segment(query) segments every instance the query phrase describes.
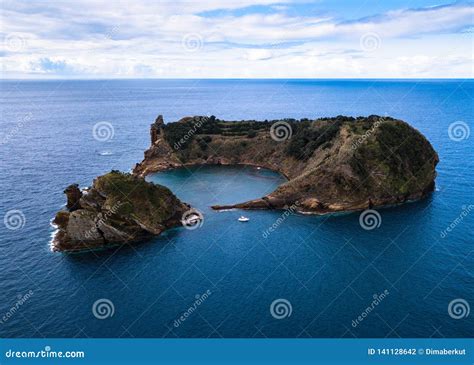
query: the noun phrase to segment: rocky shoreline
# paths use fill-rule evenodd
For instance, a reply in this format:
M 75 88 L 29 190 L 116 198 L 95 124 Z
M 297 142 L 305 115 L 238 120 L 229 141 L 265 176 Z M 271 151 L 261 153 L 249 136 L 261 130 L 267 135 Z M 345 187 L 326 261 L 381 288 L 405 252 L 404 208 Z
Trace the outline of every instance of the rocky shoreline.
M 95 179 L 91 187 L 80 191 L 77 184 L 69 185 L 64 192 L 67 197 L 66 209 L 58 212 L 52 223 L 59 228 L 53 239 L 52 246 L 53 251 L 79 251 L 105 247 L 117 244 L 131 243 L 138 242 L 159 234 L 169 228 L 180 225 L 183 215 L 190 209 L 189 205 L 182 203 L 168 188 L 147 182 L 142 178 L 117 171 L 113 171 Z
M 151 147 L 144 152 L 144 160 L 136 165 L 131 174 L 114 171 L 96 178 L 90 188 L 81 191 L 75 183 L 64 190 L 67 197 L 66 209 L 59 211 L 53 221 L 58 228 L 51 245 L 55 251 L 78 251 L 106 247 L 111 245 L 138 242 L 162 233 L 166 229 L 182 224 L 183 218 L 190 210 L 190 206 L 180 201 L 168 188 L 145 181 L 144 177 L 151 173 L 178 168 L 199 165 L 245 165 L 261 167 L 281 173 L 288 180 L 267 196 L 233 205 L 214 205 L 212 209 L 290 209 L 306 214 L 324 214 L 355 211 L 396 205 L 424 198 L 434 190 L 438 155 L 423 135 L 405 122 L 388 117 L 371 116 L 354 118 L 341 116 L 316 120 L 240 121 L 225 121 L 210 117 L 186 117 L 174 123 L 165 124 L 160 115 L 150 127 Z
M 165 124 L 160 115 L 151 126 L 151 146 L 145 153 L 144 160 L 135 166 L 133 173 L 139 176 L 170 169 L 199 165 L 246 165 L 262 167 L 281 173 L 289 180 L 265 197 L 233 205 L 214 205 L 212 209 L 283 209 L 295 205 L 299 212 L 309 214 L 324 214 L 396 205 L 424 198 L 434 190 L 438 155 L 423 135 L 405 122 L 388 117 L 371 116 L 355 118 L 347 117 L 325 118 L 314 121 L 305 120 L 299 121 L 289 120 L 266 122 L 247 121 L 233 122 L 220 121 L 212 117 L 188 117 L 174 123 Z M 183 132 L 179 141 L 186 137 L 186 144 L 172 144 L 169 130 Z M 279 124 L 287 138 L 279 138 L 271 126 Z M 231 129 L 238 124 L 247 126 L 236 133 Z M 264 126 L 254 129 L 256 122 Z M 307 152 L 304 156 L 299 155 L 299 151 Z M 211 127 L 203 128 L 208 123 Z

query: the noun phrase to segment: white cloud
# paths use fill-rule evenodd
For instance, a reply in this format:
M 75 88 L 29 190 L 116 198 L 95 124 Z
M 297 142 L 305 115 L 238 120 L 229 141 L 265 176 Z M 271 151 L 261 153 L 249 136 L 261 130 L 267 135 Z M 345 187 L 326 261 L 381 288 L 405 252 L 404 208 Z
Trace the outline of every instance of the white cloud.
M 28 77 L 42 75 L 97 77 L 472 77 L 472 38 L 456 31 L 471 26 L 474 9 L 466 3 L 415 10 L 396 10 L 376 16 L 348 22 L 317 15 L 288 16 L 286 10 L 292 5 L 273 0 L 164 2 L 124 1 L 105 3 L 88 0 L 77 2 L 54 2 L 39 11 L 28 3 L 5 2 L 2 17 L 3 54 L 2 65 L 4 77 Z M 241 15 L 217 15 L 208 18 L 199 14 L 204 11 L 242 8 L 251 5 L 271 5 L 272 12 Z M 376 34 L 380 39 L 380 44 L 370 52 L 361 47 L 361 37 L 367 34 Z M 183 39 L 190 35 L 198 35 L 201 42 L 195 50 L 183 46 Z M 17 42 L 11 44 L 12 34 Z
M 273 53 L 269 50 L 267 49 L 251 49 L 246 52 L 246 59 L 251 61 L 266 60 L 272 58 Z

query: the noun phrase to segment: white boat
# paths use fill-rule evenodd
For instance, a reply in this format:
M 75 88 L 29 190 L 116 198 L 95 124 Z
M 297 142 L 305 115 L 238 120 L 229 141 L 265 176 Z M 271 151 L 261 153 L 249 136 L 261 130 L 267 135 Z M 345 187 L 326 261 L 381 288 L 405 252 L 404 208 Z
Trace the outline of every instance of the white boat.
M 238 218 L 238 221 L 243 222 L 248 222 L 249 220 L 250 219 L 244 216 L 242 216 Z

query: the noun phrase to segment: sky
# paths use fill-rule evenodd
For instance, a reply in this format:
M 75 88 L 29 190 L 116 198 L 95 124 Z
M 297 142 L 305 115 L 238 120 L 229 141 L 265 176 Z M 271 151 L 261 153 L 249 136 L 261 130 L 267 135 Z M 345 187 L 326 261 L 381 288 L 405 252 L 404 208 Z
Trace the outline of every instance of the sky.
M 405 1 L 387 0 L 334 0 L 296 1 L 266 0 L 174 1 L 117 0 L 35 1 L 1 0 L 0 53 L 2 78 L 67 79 L 132 78 L 473 78 L 474 3 L 462 1 L 453 3 L 418 0 Z

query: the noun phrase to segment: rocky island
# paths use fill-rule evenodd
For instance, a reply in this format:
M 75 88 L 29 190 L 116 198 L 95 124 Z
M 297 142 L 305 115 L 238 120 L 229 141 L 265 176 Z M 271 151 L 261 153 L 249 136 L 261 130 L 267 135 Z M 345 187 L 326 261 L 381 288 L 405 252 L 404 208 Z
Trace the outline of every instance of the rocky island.
M 303 119 L 298 121 L 291 119 L 268 121 L 224 121 L 213 117 L 188 117 L 166 125 L 160 115 L 150 127 L 151 147 L 145 152 L 144 160 L 136 165 L 131 175 L 115 171 L 96 178 L 90 188 L 81 190 L 75 183 L 66 188 L 67 202 L 65 209 L 58 212 L 53 222 L 59 228 L 53 240 L 53 251 L 76 251 L 107 246 L 114 244 L 141 241 L 183 222 L 183 215 L 190 211 L 190 206 L 180 201 L 168 188 L 145 181 L 144 177 L 148 174 L 174 168 L 197 165 L 252 165 L 280 172 L 289 180 L 267 196 L 233 205 L 213 206 L 215 210 L 232 208 L 247 209 L 291 209 L 302 213 L 317 214 L 361 210 L 398 204 L 423 198 L 433 191 L 438 155 L 424 136 L 405 122 L 388 117 L 371 116 L 354 118 L 341 116 L 314 120 Z
M 165 124 L 160 115 L 151 126 L 151 146 L 145 153 L 144 160 L 135 166 L 133 173 L 141 177 L 157 171 L 186 166 L 207 164 L 218 165 L 231 165 L 238 164 L 259 166 L 280 172 L 289 180 L 273 192 L 261 198 L 228 206 L 214 206 L 213 209 L 281 209 L 294 206 L 297 211 L 304 213 L 322 214 L 334 212 L 353 211 L 398 204 L 423 198 L 434 190 L 438 155 L 425 137 L 418 131 L 405 122 L 388 117 L 372 116 L 355 118 L 342 116 L 312 120 L 298 120 L 290 119 L 271 121 L 224 121 L 213 117 L 187 117 L 173 123 Z
M 52 243 L 53 251 L 77 251 L 97 248 L 120 243 L 132 243 L 146 239 L 154 235 L 158 235 L 166 229 L 180 224 L 184 213 L 189 210 L 189 206 L 181 201 L 166 187 L 147 182 L 142 178 L 130 174 L 114 171 L 96 178 L 90 188 L 80 190 L 77 184 L 71 185 L 64 191 L 67 197 L 66 209 L 58 212 L 53 221 L 58 228 Z

